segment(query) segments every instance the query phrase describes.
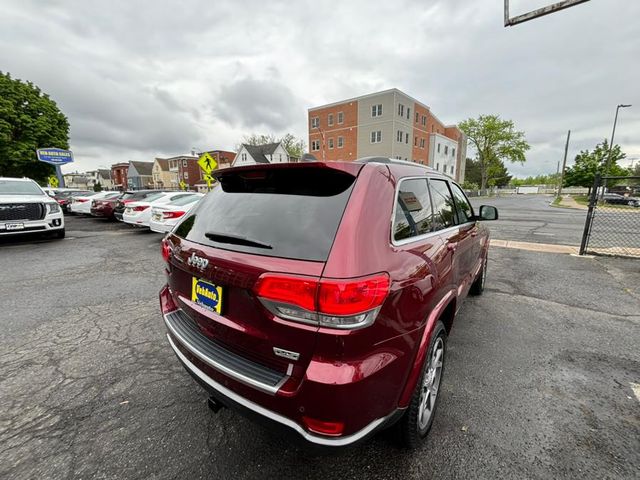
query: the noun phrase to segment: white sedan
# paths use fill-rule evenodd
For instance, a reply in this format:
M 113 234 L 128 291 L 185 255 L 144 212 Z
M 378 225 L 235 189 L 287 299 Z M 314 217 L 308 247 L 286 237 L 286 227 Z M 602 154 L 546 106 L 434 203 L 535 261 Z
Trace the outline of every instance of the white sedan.
M 85 195 L 72 197 L 72 201 L 69 208 L 72 213 L 90 215 L 91 204 L 94 200 L 103 199 L 113 198 L 119 196 L 122 192 L 112 191 L 104 191 Z
M 82 195 L 75 195 L 71 197 L 71 201 L 67 207 L 71 213 L 86 213 L 88 216 L 91 212 L 91 202 L 100 192 L 90 192 Z
M 144 201 L 132 202 L 127 204 L 123 214 L 123 221 L 134 226 L 143 227 L 149 227 L 149 223 L 151 218 L 151 210 L 154 206 L 166 204 L 170 202 L 181 198 L 196 195 L 192 192 L 159 192 L 147 196 Z
M 178 199 L 163 205 L 158 205 L 151 208 L 151 219 L 149 223 L 149 227 L 153 232 L 164 233 L 171 231 L 175 225 L 179 222 L 188 211 L 193 208 L 204 195 L 204 194 L 197 193 L 192 195 Z

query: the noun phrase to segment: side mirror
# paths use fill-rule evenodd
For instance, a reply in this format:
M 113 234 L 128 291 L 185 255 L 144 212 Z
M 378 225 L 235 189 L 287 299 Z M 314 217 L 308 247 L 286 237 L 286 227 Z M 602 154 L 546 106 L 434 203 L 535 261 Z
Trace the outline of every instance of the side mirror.
M 499 216 L 498 215 L 498 210 L 493 206 L 486 205 L 482 205 L 480 208 L 479 218 L 478 219 L 482 221 L 498 220 Z

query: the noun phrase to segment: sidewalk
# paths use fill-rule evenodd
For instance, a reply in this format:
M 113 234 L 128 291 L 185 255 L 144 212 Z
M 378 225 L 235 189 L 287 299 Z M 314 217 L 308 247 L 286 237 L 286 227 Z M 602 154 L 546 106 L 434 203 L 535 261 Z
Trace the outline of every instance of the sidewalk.
M 579 204 L 571 195 L 565 195 L 567 196 L 562 196 L 560 201 L 558 205 L 552 205 L 552 206 L 568 208 L 583 210 L 588 210 L 587 206 Z

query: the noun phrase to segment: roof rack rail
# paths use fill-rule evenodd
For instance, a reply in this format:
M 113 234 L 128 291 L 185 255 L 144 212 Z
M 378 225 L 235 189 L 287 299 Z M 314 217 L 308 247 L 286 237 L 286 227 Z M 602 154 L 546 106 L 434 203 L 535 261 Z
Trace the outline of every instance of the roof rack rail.
M 370 156 L 372 157 L 364 157 L 357 160 L 359 162 L 367 164 L 368 163 L 396 164 L 402 164 L 417 167 L 436 171 L 432 167 L 422 164 L 411 161 L 409 161 L 384 157 Z

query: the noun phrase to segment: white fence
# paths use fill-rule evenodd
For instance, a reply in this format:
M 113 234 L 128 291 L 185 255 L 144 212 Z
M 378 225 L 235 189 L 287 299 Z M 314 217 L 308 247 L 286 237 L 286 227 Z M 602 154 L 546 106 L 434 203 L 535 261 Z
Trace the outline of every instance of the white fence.
M 506 196 L 520 194 L 557 194 L 557 186 L 546 186 L 522 186 L 515 188 L 497 188 L 495 187 L 483 190 L 464 190 L 468 197 L 491 196 Z M 562 189 L 562 194 L 571 195 L 585 195 L 588 193 L 588 189 L 583 187 L 566 187 Z

